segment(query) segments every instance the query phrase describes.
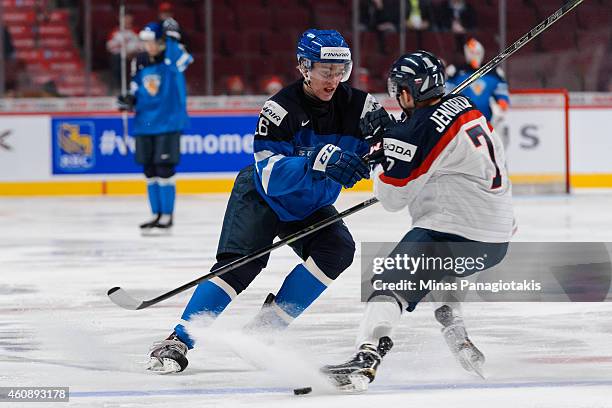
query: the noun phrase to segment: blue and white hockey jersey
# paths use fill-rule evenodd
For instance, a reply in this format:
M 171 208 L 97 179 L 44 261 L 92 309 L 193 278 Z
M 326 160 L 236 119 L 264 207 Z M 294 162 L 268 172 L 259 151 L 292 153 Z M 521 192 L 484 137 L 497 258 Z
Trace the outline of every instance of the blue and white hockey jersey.
M 141 53 L 132 61 L 132 78 L 130 86 L 130 93 L 136 97 L 135 114 L 133 132 L 135 136 L 144 135 L 152 135 L 180 131 L 187 127 L 189 121 L 187 113 L 187 93 L 184 72 L 193 59 L 183 46 L 173 39 L 167 38 L 165 51 L 153 59 L 146 53 Z
M 493 112 L 490 104 L 492 99 L 496 103 L 501 105 L 504 111 L 509 104 L 508 86 L 502 70 L 499 68 L 490 72 L 474 82 L 460 94 L 468 97 L 484 115 L 487 121 L 491 122 Z M 448 78 L 446 82 L 447 92 L 451 91 L 476 71 L 468 65 L 462 66 L 457 68 L 451 65 L 447 69 Z
M 282 221 L 295 221 L 304 219 L 317 210 L 335 202 L 342 188 L 340 184 L 328 178 L 323 177 L 309 166 L 308 158 L 299 153 L 322 144 L 333 144 L 344 150 L 352 151 L 361 156 L 368 152 L 368 146 L 359 132 L 359 121 L 367 111 L 381 108 L 373 96 L 342 83 L 338 87 L 330 102 L 316 101 L 303 93 L 303 79 L 283 89 L 264 104 L 260 114 L 254 140 L 254 153 L 256 165 L 255 184 L 258 191 Z

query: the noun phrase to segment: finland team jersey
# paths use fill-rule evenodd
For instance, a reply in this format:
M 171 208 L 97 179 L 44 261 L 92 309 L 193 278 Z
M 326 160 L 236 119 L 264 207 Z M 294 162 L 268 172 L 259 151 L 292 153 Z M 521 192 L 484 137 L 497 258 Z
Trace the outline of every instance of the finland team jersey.
M 472 240 L 484 242 L 508 242 L 511 238 L 514 219 L 511 198 L 511 184 L 506 171 L 504 150 L 502 142 L 482 114 L 467 97 L 458 95 L 444 97 L 441 102 L 433 106 L 416 110 L 408 121 L 396 124 L 384 135 L 385 153 L 394 163 L 384 174 L 380 165 L 373 172 L 375 195 L 387 210 L 396 211 L 408 207 L 413 220 L 413 226 L 459 235 Z
M 490 122 L 493 114 L 490 105 L 490 100 L 492 97 L 497 104 L 501 99 L 507 104 L 509 104 L 508 86 L 502 70 L 498 68 L 494 71 L 490 72 L 474 82 L 468 87 L 461 92 L 461 94 L 471 99 L 478 109 L 482 112 L 486 119 Z M 474 73 L 476 71 L 467 65 L 459 68 L 446 80 L 446 87 L 449 92 Z M 450 66 L 448 71 L 453 71 Z
M 152 135 L 180 131 L 188 125 L 188 118 L 186 106 L 187 95 L 185 78 L 183 72 L 193 60 L 192 56 L 175 40 L 167 38 L 165 51 L 155 59 L 151 59 L 146 53 L 139 54 L 133 61 L 132 70 L 132 80 L 130 86 L 130 91 L 136 98 L 134 125 L 133 131 L 134 135 Z
M 373 96 L 340 83 L 331 101 L 327 102 L 317 101 L 303 93 L 303 79 L 280 91 L 265 103 L 260 114 L 254 139 L 254 153 L 256 165 L 255 184 L 258 191 L 282 221 L 291 221 L 302 220 L 318 209 L 334 203 L 341 190 L 341 185 L 315 171 L 310 167 L 308 158 L 299 154 L 304 151 L 323 144 L 332 144 L 362 156 L 368 151 L 368 146 L 360 134 L 359 122 L 366 112 L 380 107 Z

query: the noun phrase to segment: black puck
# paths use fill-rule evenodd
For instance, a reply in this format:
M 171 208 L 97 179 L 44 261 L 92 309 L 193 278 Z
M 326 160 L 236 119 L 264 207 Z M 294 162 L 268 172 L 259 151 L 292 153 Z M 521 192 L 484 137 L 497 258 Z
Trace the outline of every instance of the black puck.
M 308 394 L 312 392 L 312 388 L 310 387 L 303 387 L 305 388 L 300 388 L 294 389 L 294 395 L 303 395 Z

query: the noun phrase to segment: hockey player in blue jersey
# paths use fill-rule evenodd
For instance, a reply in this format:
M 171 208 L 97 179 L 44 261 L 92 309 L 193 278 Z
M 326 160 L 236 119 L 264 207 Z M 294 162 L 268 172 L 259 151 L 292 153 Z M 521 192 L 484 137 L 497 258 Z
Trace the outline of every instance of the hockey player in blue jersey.
M 147 179 L 147 194 L 154 219 L 139 226 L 144 235 L 160 232 L 168 232 L 173 224 L 173 215 L 175 199 L 175 169 L 180 159 L 180 136 L 183 129 L 188 125 L 186 84 L 184 72 L 193 59 L 183 46 L 177 42 L 178 25 L 174 19 L 168 19 L 161 23 L 154 22 L 146 25 L 139 35 L 145 46 L 146 52 L 137 55 L 132 62 L 132 77 L 129 94 L 118 98 L 118 106 L 121 111 L 135 111 L 133 133 L 136 139 L 136 161 L 144 167 L 144 173 Z
M 343 187 L 350 188 L 361 179 L 369 177 L 369 169 L 361 158 L 369 149 L 359 130 L 360 119 L 369 111 L 382 108 L 371 95 L 346 85 L 352 69 L 351 50 L 338 31 L 310 29 L 303 33 L 297 44 L 298 69 L 303 78 L 281 90 L 264 104 L 258 120 L 254 141 L 254 164 L 245 168 L 238 174 L 227 206 L 213 270 L 272 243 L 276 236 L 283 237 L 337 213 L 333 205 Z M 248 330 L 277 330 L 285 328 L 307 308 L 352 263 L 355 247 L 351 234 L 343 222 L 337 222 L 290 245 L 302 261 L 290 271 L 276 294 L 269 294 L 261 310 L 247 326 Z M 198 285 L 171 337 L 152 346 L 148 369 L 164 373 L 183 371 L 187 365 L 186 352 L 195 345 L 183 323 L 198 315 L 218 316 L 238 294 L 243 291 L 267 264 L 268 256 L 263 256 L 242 267 Z
M 461 93 L 471 99 L 493 127 L 499 126 L 504 119 L 509 106 L 509 101 L 508 86 L 502 68 L 498 68 L 486 74 L 474 82 Z M 474 73 L 481 66 L 485 53 L 483 45 L 475 39 L 471 37 L 464 46 L 464 53 L 466 60 L 466 65 L 459 66 L 449 65 L 446 70 L 448 78 L 446 84 L 447 89 L 449 92 Z

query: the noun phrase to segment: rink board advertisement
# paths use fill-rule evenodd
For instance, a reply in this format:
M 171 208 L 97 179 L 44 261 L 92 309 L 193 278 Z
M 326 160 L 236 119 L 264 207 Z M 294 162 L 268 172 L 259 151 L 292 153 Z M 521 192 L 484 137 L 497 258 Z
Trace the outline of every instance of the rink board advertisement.
M 53 117 L 51 121 L 52 167 L 52 175 L 79 174 L 117 174 L 142 173 L 142 167 L 136 163 L 134 157 L 135 137 L 129 136 L 125 139 L 122 134 L 122 121 L 117 116 L 91 118 Z M 176 170 L 180 173 L 237 172 L 252 161 L 253 131 L 256 125 L 257 115 L 244 115 L 242 116 L 192 116 L 189 128 L 185 129 L 181 138 L 181 162 Z M 131 130 L 131 119 L 128 126 Z
M 112 110 L 115 101 L 111 98 L 60 98 L 56 99 L 5 99 L 0 106 L 0 195 L 93 194 L 131 194 L 145 192 L 141 168 L 134 160 L 135 137 L 123 137 L 121 116 Z M 570 95 L 569 126 L 566 127 L 564 111 L 559 94 L 519 92 L 513 93 L 511 109 L 503 125 L 495 128 L 504 142 L 509 170 L 515 187 L 536 177 L 547 182 L 562 182 L 565 175 L 565 130 L 569 127 L 569 160 L 572 187 L 612 187 L 612 163 L 609 159 L 612 148 L 612 139 L 604 129 L 612 112 L 612 94 L 579 93 Z M 189 100 L 191 123 L 181 137 L 181 162 L 178 168 L 177 186 L 180 192 L 226 192 L 230 190 L 237 170 L 252 162 L 252 143 L 258 112 L 264 97 L 233 98 L 229 97 L 196 97 Z M 371 182 L 360 182 L 354 190 L 371 191 Z M 391 113 L 397 111 L 393 100 L 381 100 Z
M 49 179 L 49 170 L 51 165 L 49 132 L 50 120 L 49 116 L 1 116 L 0 121 L 0 181 L 33 181 Z

